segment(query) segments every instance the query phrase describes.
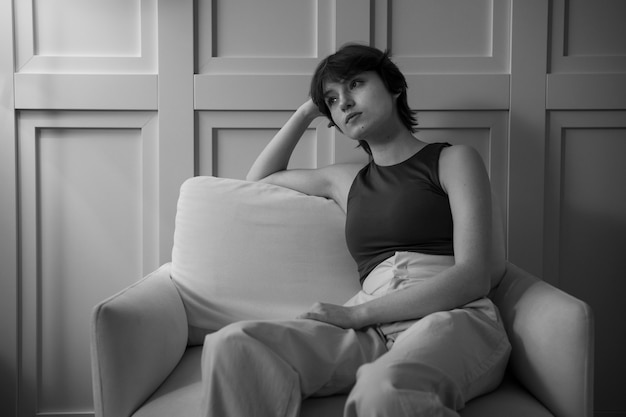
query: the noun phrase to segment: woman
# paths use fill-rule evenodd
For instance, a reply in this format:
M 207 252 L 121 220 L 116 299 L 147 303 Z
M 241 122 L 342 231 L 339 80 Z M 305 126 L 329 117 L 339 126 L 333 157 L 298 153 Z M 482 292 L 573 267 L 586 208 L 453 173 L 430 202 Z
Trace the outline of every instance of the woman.
M 334 199 L 346 213 L 346 240 L 359 269 L 363 289 L 344 305 L 317 303 L 293 321 L 262 321 L 235 323 L 206 338 L 203 360 L 203 380 L 207 395 L 203 406 L 208 416 L 297 416 L 302 397 L 350 392 L 344 411 L 344 416 L 455 416 L 468 400 L 498 386 L 511 350 L 494 305 L 486 297 L 490 287 L 491 202 L 489 180 L 479 155 L 471 147 L 443 144 L 426 144 L 413 135 L 417 121 L 407 104 L 406 79 L 385 53 L 366 46 L 347 45 L 320 63 L 311 82 L 311 99 L 300 107 L 262 152 L 249 171 L 248 180 L 273 183 L 313 195 Z M 372 156 L 369 165 L 339 164 L 312 170 L 287 170 L 287 164 L 300 137 L 312 121 L 322 115 Z

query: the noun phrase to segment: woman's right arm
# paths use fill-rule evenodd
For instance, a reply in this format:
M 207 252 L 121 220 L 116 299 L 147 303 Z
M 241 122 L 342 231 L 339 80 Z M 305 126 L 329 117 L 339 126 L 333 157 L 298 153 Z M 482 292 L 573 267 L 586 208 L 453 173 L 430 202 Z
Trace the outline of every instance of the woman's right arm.
M 316 169 L 297 169 L 287 170 L 288 163 L 295 148 L 305 131 L 314 120 L 321 115 L 317 107 L 311 100 L 301 105 L 260 154 L 253 164 L 246 178 L 250 181 L 261 181 L 289 188 L 307 194 L 329 198 L 338 199 L 335 183 L 334 166 Z
M 314 120 L 321 115 L 321 114 L 313 102 L 309 100 L 298 108 L 296 111 L 279 131 L 256 159 L 248 173 L 246 179 L 250 181 L 260 181 L 265 180 L 273 174 L 280 172 L 285 171 L 291 156 L 297 144 L 305 131 Z
M 346 164 L 335 164 L 315 169 L 286 169 L 293 151 L 304 132 L 315 119 L 322 115 L 313 102 L 309 100 L 298 108 L 287 122 L 274 137 L 254 162 L 246 178 L 249 181 L 261 181 L 289 188 L 306 194 L 334 199 L 345 212 L 347 208 L 347 198 L 348 192 L 354 178 L 363 165 L 358 163 Z

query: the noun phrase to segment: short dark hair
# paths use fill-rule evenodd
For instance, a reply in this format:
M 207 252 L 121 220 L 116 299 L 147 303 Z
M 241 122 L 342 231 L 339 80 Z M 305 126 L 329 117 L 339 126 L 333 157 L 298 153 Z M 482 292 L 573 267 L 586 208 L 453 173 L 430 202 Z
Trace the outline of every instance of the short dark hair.
M 418 123 L 415 115 L 416 111 L 411 109 L 408 104 L 407 93 L 408 86 L 404 76 L 395 63 L 391 61 L 389 51 L 381 51 L 376 48 L 359 44 L 348 44 L 341 47 L 338 51 L 321 61 L 315 71 L 311 81 L 310 90 L 310 96 L 319 109 L 333 124 L 331 113 L 324 99 L 324 84 L 329 81 L 334 82 L 342 82 L 360 73 L 368 71 L 375 71 L 391 94 L 399 94 L 397 101 L 398 114 L 401 121 L 408 130 L 414 133 Z M 371 156 L 371 151 L 365 141 L 359 139 L 359 144 Z

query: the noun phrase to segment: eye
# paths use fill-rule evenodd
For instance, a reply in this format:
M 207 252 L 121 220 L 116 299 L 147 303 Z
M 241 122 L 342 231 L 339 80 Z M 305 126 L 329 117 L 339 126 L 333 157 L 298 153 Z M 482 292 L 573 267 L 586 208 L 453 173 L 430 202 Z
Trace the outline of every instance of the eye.
M 362 80 L 358 79 L 354 79 L 350 82 L 349 86 L 350 90 L 351 90 L 359 86 L 363 83 Z
M 336 103 L 337 99 L 336 97 L 329 97 L 326 99 L 326 103 L 328 107 L 331 107 Z

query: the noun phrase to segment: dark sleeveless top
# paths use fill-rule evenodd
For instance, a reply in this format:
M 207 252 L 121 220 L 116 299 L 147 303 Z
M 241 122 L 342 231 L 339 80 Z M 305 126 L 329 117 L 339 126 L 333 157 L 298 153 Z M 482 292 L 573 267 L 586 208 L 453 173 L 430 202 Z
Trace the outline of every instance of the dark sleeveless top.
M 357 263 L 361 283 L 379 263 L 393 255 L 397 251 L 417 252 L 438 255 L 453 255 L 453 222 L 448 197 L 441 186 L 438 173 L 439 157 L 442 149 L 450 145 L 446 143 L 436 143 L 427 145 L 408 159 L 398 164 L 390 166 L 378 166 L 372 161 L 358 173 L 350 189 L 348 197 L 345 234 L 349 251 Z

